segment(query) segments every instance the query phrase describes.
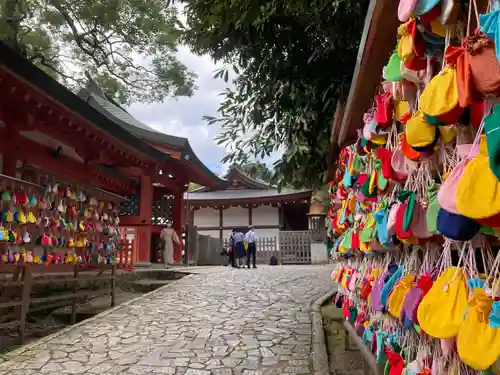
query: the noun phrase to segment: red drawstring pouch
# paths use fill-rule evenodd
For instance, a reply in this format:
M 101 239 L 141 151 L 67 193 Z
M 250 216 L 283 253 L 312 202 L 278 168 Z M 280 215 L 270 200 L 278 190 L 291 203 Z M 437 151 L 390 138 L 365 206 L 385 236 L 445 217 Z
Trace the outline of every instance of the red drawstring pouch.
M 389 375 L 400 375 L 403 373 L 404 365 L 404 361 L 401 355 L 393 351 L 388 348 L 387 352 L 387 356 L 389 365 Z
M 398 210 L 396 214 L 396 233 L 397 237 L 401 240 L 403 239 L 407 239 L 413 237 L 413 234 L 410 227 L 405 231 L 404 229 L 403 231 L 403 225 L 405 216 L 405 212 L 407 207 L 407 203 L 401 203 L 398 208 Z
M 389 91 L 388 93 L 379 94 L 375 96 L 377 110 L 376 108 L 375 119 L 377 129 L 384 129 L 389 122 L 392 121 L 393 115 L 393 110 L 392 95 Z
M 382 175 L 383 175 L 385 179 L 391 179 L 393 175 L 393 171 L 391 163 L 392 156 L 392 152 L 387 149 L 383 147 L 381 147 L 377 149 L 376 154 L 376 158 L 380 160 L 382 165 Z

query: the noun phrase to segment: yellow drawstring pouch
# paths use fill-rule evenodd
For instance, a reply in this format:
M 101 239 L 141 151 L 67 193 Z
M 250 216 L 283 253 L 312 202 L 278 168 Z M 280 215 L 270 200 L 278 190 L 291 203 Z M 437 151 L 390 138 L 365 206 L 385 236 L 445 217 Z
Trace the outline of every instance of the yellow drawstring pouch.
M 436 136 L 436 126 L 430 125 L 424 117 L 424 113 L 419 109 L 408 121 L 406 125 L 405 133 L 407 142 L 410 146 L 415 147 L 425 147 L 434 143 Z
M 399 320 L 404 300 L 407 294 L 414 285 L 415 283 L 415 278 L 412 274 L 407 274 L 402 278 L 392 291 L 388 301 L 388 310 L 391 315 Z
M 397 121 L 401 121 L 401 120 L 409 111 L 409 104 L 407 101 L 401 100 L 396 100 L 394 104 L 394 119 Z
M 420 96 L 420 109 L 427 115 L 434 117 L 442 116 L 454 110 L 459 105 L 458 92 L 456 80 L 456 69 L 447 65 L 443 70 L 433 77 Z
M 369 242 L 364 242 L 360 241 L 360 250 L 364 253 L 371 253 L 372 251 L 371 247 Z
M 468 163 L 464 170 L 464 174 L 458 183 L 456 193 L 456 206 L 459 213 L 472 219 L 480 219 L 492 217 L 500 213 L 500 182 L 490 170 L 486 141 L 483 134 L 480 141 L 480 150 L 478 155 Z
M 443 143 L 448 143 L 452 141 L 456 138 L 456 128 L 453 124 L 449 126 L 439 126 L 438 129 L 440 133 L 440 137 Z
M 378 145 L 385 145 L 387 141 L 387 134 L 378 134 L 372 133 L 371 136 L 371 142 Z
M 467 291 L 464 274 L 462 268 L 453 267 L 449 267 L 442 272 L 429 291 L 422 300 L 418 308 L 417 313 L 418 322 L 423 331 L 432 337 L 442 339 L 446 339 L 456 336 L 460 330 L 467 307 Z
M 469 303 L 469 310 L 458 335 L 457 340 L 457 351 L 460 358 L 464 363 L 476 370 L 486 370 L 496 361 L 500 354 L 500 329 L 491 327 L 489 323 L 489 315 L 491 311 L 493 301 L 485 292 L 483 288 L 474 288 Z
M 400 37 L 397 48 L 398 55 L 402 61 L 408 61 L 412 59 L 414 55 L 413 48 L 413 39 L 411 35 L 408 30 L 408 23 L 412 22 L 412 19 L 406 23 L 399 26 L 398 30 L 398 34 Z

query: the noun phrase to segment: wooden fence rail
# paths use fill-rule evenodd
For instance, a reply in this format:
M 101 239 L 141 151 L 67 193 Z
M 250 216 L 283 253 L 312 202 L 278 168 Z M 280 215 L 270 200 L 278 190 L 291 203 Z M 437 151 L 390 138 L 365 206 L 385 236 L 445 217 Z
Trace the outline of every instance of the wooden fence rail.
M 71 305 L 71 324 L 75 324 L 78 302 L 86 299 L 103 295 L 110 295 L 110 306 L 115 306 L 116 274 L 116 265 L 97 264 L 87 265 L 75 265 L 71 264 L 49 265 L 25 264 L 21 265 L 7 264 L 0 264 L 0 274 L 2 278 L 0 282 L 0 329 L 14 328 L 18 327 L 20 343 L 24 343 L 26 326 L 26 318 L 28 314 L 53 308 Z M 70 292 L 46 296 L 32 296 L 33 288 L 45 284 L 74 284 Z M 89 285 L 99 281 L 109 281 L 108 287 L 95 290 Z M 87 289 L 82 289 L 84 283 Z

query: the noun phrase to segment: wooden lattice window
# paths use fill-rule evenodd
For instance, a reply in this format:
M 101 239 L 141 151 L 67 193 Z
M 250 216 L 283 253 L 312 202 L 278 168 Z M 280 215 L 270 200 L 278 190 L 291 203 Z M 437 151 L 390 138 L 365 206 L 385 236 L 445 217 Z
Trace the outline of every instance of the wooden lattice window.
M 165 225 L 169 222 L 172 222 L 172 217 L 173 209 L 175 202 L 174 196 L 170 195 L 163 195 L 160 199 L 153 202 L 152 215 L 152 225 Z
M 128 201 L 121 202 L 120 205 L 120 216 L 139 216 L 140 214 L 140 201 L 138 197 L 136 196 L 128 196 Z

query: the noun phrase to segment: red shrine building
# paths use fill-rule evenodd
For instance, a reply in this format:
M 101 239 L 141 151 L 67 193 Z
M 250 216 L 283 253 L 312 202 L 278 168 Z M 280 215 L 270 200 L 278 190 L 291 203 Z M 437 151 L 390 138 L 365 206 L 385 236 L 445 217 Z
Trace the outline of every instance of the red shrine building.
M 184 195 L 190 182 L 216 189 L 223 182 L 203 165 L 194 153 L 186 139 L 160 133 L 137 120 L 117 104 L 107 98 L 99 87 L 91 79 L 86 88 L 76 95 L 0 41 L 0 133 L 1 172 L 5 175 L 41 184 L 59 176 L 70 178 L 77 183 L 89 185 L 126 198 L 121 208 L 121 226 L 133 229 L 137 252 L 133 263 L 148 263 L 154 258 L 151 246 L 153 238 L 169 220 L 181 238 L 184 224 Z M 182 248 L 177 247 L 173 258 L 180 261 Z

